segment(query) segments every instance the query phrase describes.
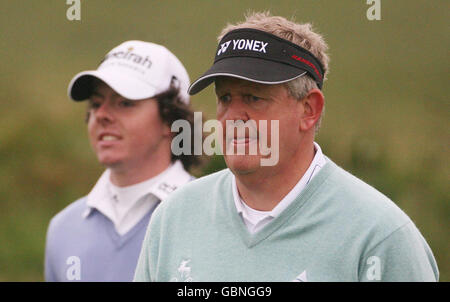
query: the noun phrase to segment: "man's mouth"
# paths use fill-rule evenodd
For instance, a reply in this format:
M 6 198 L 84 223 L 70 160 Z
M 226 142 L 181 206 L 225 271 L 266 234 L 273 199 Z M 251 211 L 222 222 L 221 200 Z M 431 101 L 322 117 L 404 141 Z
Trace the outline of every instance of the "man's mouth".
M 101 133 L 98 137 L 97 139 L 100 144 L 104 146 L 108 146 L 122 139 L 123 138 L 119 135 L 115 133 Z
M 99 141 L 114 141 L 119 140 L 119 137 L 118 136 L 110 135 L 102 135 L 101 137 L 100 135 Z
M 257 140 L 257 137 L 237 137 L 230 139 L 230 141 L 233 144 L 247 144 L 253 142 Z

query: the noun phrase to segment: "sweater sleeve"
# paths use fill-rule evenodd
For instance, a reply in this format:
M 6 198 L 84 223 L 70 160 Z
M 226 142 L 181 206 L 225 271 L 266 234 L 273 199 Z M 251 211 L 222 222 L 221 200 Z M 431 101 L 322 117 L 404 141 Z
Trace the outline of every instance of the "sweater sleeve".
M 143 242 L 140 254 L 135 272 L 133 282 L 150 282 L 151 280 L 150 270 L 149 247 L 149 240 L 150 228 L 147 228 L 146 234 Z
M 133 282 L 150 282 L 151 280 L 149 268 L 149 264 L 148 247 L 147 240 L 144 240 L 144 241 L 139 258 L 135 272 Z
M 364 254 L 360 262 L 359 277 L 359 281 L 371 281 L 392 282 L 399 281 L 403 282 L 426 281 L 431 282 L 438 281 L 439 277 L 438 267 L 435 261 L 431 250 L 422 236 L 413 223 L 410 221 L 400 227 Z

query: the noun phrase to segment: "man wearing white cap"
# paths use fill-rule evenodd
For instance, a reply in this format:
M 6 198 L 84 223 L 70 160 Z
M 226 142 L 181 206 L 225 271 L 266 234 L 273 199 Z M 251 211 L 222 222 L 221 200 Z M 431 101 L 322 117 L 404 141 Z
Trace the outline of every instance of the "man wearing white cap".
M 127 41 L 112 49 L 103 60 L 97 70 L 81 72 L 74 77 L 68 87 L 69 97 L 75 101 L 88 100 L 87 125 L 90 142 L 99 162 L 107 168 L 89 194 L 69 205 L 51 220 L 47 234 L 45 261 L 45 280 L 50 281 L 131 281 L 147 225 L 154 209 L 173 191 L 194 178 L 185 170 L 199 163 L 198 157 L 184 155 L 176 156 L 171 153 L 171 140 L 177 134 L 171 132 L 172 121 L 183 119 L 193 123 L 193 112 L 189 109 L 189 77 L 181 62 L 166 48 L 156 44 L 140 41 Z

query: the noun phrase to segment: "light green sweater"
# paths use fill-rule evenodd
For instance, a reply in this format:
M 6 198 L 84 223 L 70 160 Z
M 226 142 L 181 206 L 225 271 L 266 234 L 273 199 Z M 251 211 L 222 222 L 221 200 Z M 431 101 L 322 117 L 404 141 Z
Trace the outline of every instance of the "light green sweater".
M 135 274 L 135 281 L 318 281 L 438 281 L 438 269 L 431 250 L 425 240 L 409 217 L 384 195 L 339 167 L 329 159 L 327 163 L 300 194 L 283 212 L 260 231 L 254 234 L 249 233 L 237 211 L 233 200 L 231 182 L 231 172 L 227 169 L 194 181 L 175 192 L 157 208 L 151 219 Z

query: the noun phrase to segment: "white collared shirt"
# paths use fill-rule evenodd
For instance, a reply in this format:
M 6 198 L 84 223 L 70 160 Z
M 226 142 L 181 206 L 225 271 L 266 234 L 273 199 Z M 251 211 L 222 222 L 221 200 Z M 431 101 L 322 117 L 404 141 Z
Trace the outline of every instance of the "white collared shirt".
M 167 197 L 172 192 L 179 187 L 190 181 L 192 177 L 184 168 L 180 161 L 176 161 L 164 171 L 156 176 L 140 183 L 124 187 L 118 187 L 111 183 L 110 178 L 110 169 L 105 170 L 105 171 L 87 197 L 87 204 L 88 208 L 83 214 L 84 218 L 88 217 L 92 210 L 94 208 L 110 219 L 114 224 L 116 230 L 120 235 L 124 235 L 144 217 L 152 207 L 156 207 L 159 202 Z
M 318 172 L 326 163 L 326 160 L 319 145 L 314 141 L 315 155 L 309 167 L 300 180 L 288 194 L 270 211 L 260 211 L 250 208 L 241 198 L 237 188 L 235 176 L 232 177 L 232 188 L 235 206 L 248 229 L 250 233 L 255 233 L 260 230 L 272 220 L 279 215 L 282 211 L 288 207 Z

